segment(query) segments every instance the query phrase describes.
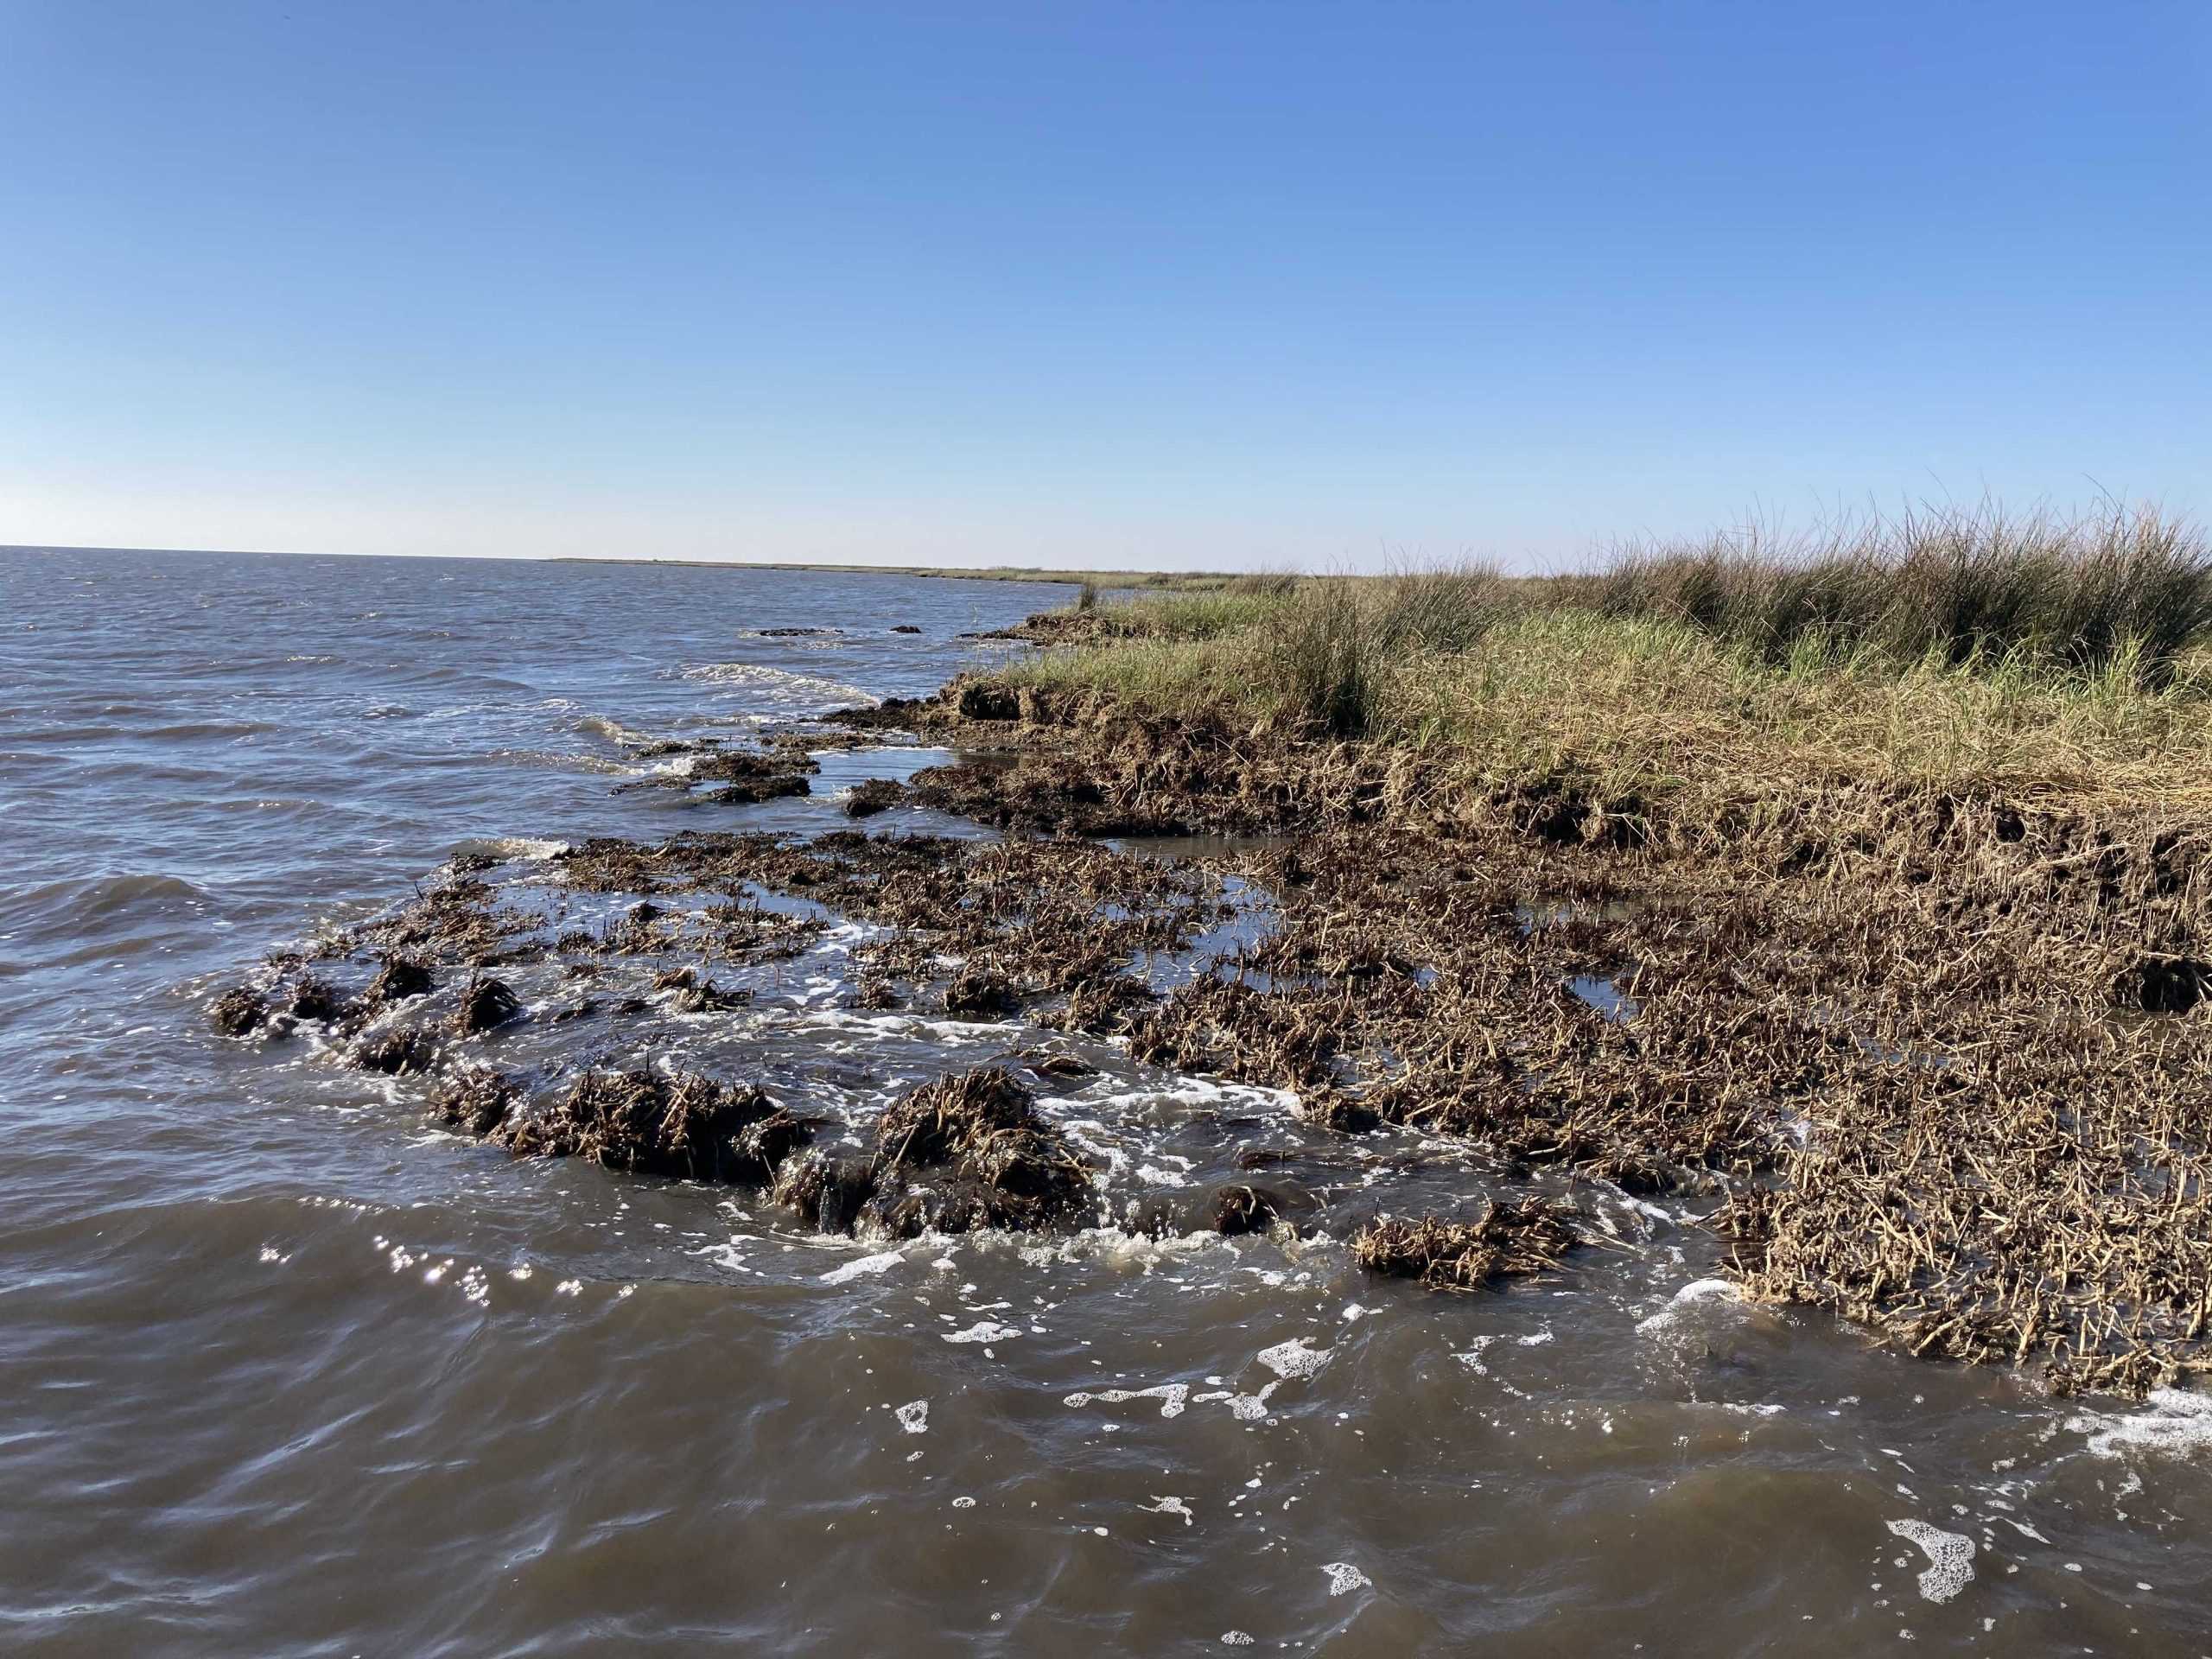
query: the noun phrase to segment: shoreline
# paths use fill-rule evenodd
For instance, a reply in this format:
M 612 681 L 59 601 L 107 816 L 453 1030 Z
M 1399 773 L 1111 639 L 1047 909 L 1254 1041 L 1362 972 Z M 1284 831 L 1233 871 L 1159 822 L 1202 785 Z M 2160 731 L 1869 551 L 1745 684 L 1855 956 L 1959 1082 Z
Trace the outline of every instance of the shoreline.
M 601 556 L 557 556 L 543 562 L 563 564 L 604 564 L 656 568 L 771 570 L 820 574 L 871 575 L 931 579 L 1049 583 L 1116 590 L 1133 589 L 1156 592 L 1201 592 L 1216 590 L 1236 580 L 1236 573 L 1001 566 L 961 567 L 771 561 L 627 558 Z
M 1607 793 L 1602 767 L 1486 777 L 1443 746 L 1354 739 L 1121 695 L 1113 659 L 1164 649 L 1141 632 L 1103 636 L 1063 612 L 1032 620 L 1039 658 L 963 680 L 905 716 L 943 742 L 988 731 L 1014 764 L 921 774 L 915 785 L 931 804 L 1035 834 L 1236 833 L 1289 836 L 1291 849 L 1262 866 L 1287 914 L 1232 986 L 1204 988 L 1122 1020 L 1117 1033 L 1179 1066 L 1298 1090 L 1315 1116 L 1350 1132 L 1392 1122 L 1462 1135 L 1526 1170 L 1562 1167 L 1637 1193 L 1709 1185 L 1735 1282 L 1755 1299 L 1821 1307 L 1917 1357 L 2037 1367 L 2053 1389 L 2143 1394 L 2212 1367 L 2212 1166 L 2196 1105 L 2212 1087 L 2211 810 L 2196 788 L 2129 791 L 1771 769 L 1668 798 Z M 1486 1255 L 1460 1235 L 1429 1243 L 1412 1270 L 1432 1284 Z M 1357 1084 L 1341 1088 L 1347 1055 L 1366 1061 Z
M 2123 808 L 2094 791 L 2041 800 L 1923 780 L 1777 768 L 1723 792 L 1626 793 L 1586 766 L 1485 773 L 1448 744 L 1345 735 L 1227 706 L 1165 709 L 1120 691 L 1110 664 L 1163 642 L 1080 610 L 1043 613 L 1024 626 L 1041 653 L 906 701 L 796 722 L 753 748 L 690 741 L 689 769 L 657 785 L 729 805 L 808 793 L 817 752 L 915 736 L 954 750 L 951 763 L 855 787 L 842 809 L 855 821 L 915 805 L 1001 830 L 1001 841 L 836 830 L 804 839 L 722 832 L 585 843 L 539 865 L 482 859 L 369 922 L 266 967 L 209 1010 L 225 1035 L 274 1043 L 305 1024 L 358 1068 L 410 1080 L 435 1119 L 525 1156 L 582 1157 L 620 1171 L 747 1185 L 814 1230 L 902 1238 L 929 1230 L 1329 1231 L 1366 1268 L 1446 1291 L 1483 1290 L 1621 1247 L 1583 1196 L 1598 1185 L 1634 1204 L 1671 1194 L 1723 1248 L 1729 1281 L 1751 1299 L 1815 1306 L 1921 1358 L 2033 1367 L 2051 1389 L 2143 1395 L 2212 1365 L 2212 1172 L 2193 1106 L 2212 1083 L 2212 971 L 2195 951 L 2211 907 L 2212 820 L 2181 797 Z M 822 933 L 821 915 L 876 929 L 851 955 L 842 1007 L 1020 1024 L 1039 1035 L 999 1060 L 909 1090 L 838 1142 L 745 1079 L 591 1070 L 549 1089 L 495 1067 L 499 1039 L 553 988 L 580 986 L 549 1019 L 714 1013 L 753 995 L 709 974 L 791 959 Z M 1116 1189 L 1035 1103 L 1085 1063 L 1054 1032 L 1176 1073 L 1281 1090 L 1322 1137 L 1403 1132 L 1496 1163 L 1454 1205 L 1405 1217 L 1300 1157 L 1168 1205 Z M 1115 844 L 1158 836 L 1212 840 L 1200 857 L 1161 860 Z M 545 919 L 588 898 L 605 919 L 584 930 Z

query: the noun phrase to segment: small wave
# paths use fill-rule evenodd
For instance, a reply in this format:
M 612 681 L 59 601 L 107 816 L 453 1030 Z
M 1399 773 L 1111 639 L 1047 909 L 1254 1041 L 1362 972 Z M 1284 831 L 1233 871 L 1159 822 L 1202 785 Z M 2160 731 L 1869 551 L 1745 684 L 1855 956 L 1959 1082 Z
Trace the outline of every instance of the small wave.
M 525 749 L 506 749 L 492 752 L 491 759 L 503 762 L 615 776 L 635 776 L 639 769 L 601 755 Z
M 185 905 L 205 905 L 209 895 L 188 880 L 166 874 L 127 874 L 79 880 L 54 881 L 22 894 L 25 907 L 69 919 L 92 921 L 120 913 Z
M 507 836 L 465 839 L 454 846 L 451 858 L 488 857 L 505 861 L 545 861 L 569 851 L 570 842 L 548 838 Z
M 278 732 L 283 728 L 267 721 L 207 720 L 181 722 L 149 728 L 134 734 L 142 741 L 156 742 L 186 742 L 202 740 L 233 741 Z
M 682 677 L 759 692 L 777 702 L 861 703 L 872 706 L 880 700 L 859 687 L 825 677 L 808 675 L 750 663 L 721 663 L 690 665 L 680 671 Z
M 655 741 L 651 735 L 630 728 L 613 717 L 589 713 L 575 721 L 575 729 L 600 736 L 624 747 L 643 747 Z
M 1690 1316 L 1690 1310 L 1703 1306 L 1740 1303 L 1745 1300 L 1739 1287 L 1726 1279 L 1713 1277 L 1698 1280 L 1681 1287 L 1667 1305 L 1658 1312 L 1637 1322 L 1637 1332 L 1649 1337 L 1671 1333 Z

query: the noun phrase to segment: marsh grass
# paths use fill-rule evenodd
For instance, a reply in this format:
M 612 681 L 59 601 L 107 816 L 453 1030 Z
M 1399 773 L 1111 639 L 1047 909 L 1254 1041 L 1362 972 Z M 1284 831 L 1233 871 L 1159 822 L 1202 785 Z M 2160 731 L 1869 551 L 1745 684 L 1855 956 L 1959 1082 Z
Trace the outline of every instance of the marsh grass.
M 1791 538 L 1760 524 L 1694 545 L 1642 544 L 1619 549 L 1609 568 L 1578 585 L 1609 616 L 1669 618 L 1736 645 L 1771 664 L 1794 664 L 1808 649 L 1822 657 L 1872 659 L 1898 671 L 1916 671 L 1931 660 L 1955 666 L 2017 660 L 2095 671 L 2122 662 L 2140 679 L 2164 679 L 2184 653 L 2212 634 L 2212 546 L 2199 529 L 2152 510 L 2109 509 L 2085 517 L 2016 516 L 1986 505 L 1903 512 Z
M 1161 715 L 1203 715 L 1411 747 L 1491 783 L 1578 777 L 1611 799 L 1729 794 L 1749 779 L 1878 778 L 1946 787 L 2212 799 L 2212 646 L 2174 651 L 2152 674 L 2141 641 L 2128 639 L 2095 666 L 2078 665 L 2030 640 L 2000 650 L 1986 640 L 1955 658 L 1940 644 L 1903 663 L 1885 645 L 1803 631 L 1781 655 L 1674 616 L 1541 602 L 1521 585 L 1470 569 L 1376 578 L 1307 578 L 1282 599 L 1180 596 L 1108 608 L 1131 613 L 1110 639 L 1044 652 L 1008 668 L 1002 678 L 1065 694 L 1095 694 Z

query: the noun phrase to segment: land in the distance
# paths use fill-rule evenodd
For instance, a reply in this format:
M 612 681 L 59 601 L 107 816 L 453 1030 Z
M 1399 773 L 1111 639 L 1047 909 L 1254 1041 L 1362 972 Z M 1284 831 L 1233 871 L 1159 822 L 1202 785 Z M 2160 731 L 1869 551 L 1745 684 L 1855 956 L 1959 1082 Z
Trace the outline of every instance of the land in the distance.
M 632 558 L 607 556 L 563 556 L 548 563 L 582 563 L 703 569 L 754 569 L 980 581 L 1060 583 L 1107 589 L 1149 589 L 1165 591 L 1209 591 L 1221 588 L 1236 579 L 1236 573 L 1157 571 L 1130 569 L 1071 569 L 1014 566 L 965 567 L 770 561 Z

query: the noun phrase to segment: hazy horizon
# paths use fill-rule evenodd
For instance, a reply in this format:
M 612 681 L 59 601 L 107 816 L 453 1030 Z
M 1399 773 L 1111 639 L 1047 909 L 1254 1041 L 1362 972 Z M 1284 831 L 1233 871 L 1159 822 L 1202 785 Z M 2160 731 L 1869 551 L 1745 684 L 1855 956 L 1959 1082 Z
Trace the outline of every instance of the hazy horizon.
M 1758 513 L 1793 524 L 1919 501 L 2153 501 L 2199 518 L 2212 508 L 2203 284 L 2212 13 L 2175 4 L 1960 11 L 1520 5 L 838 8 L 166 5 L 26 3 L 0 16 L 0 223 L 13 252 L 0 282 L 0 543 L 297 553 L 1142 569 L 1347 568 L 1471 556 L 1529 569 L 1569 565 L 1615 538 L 1700 534 Z

